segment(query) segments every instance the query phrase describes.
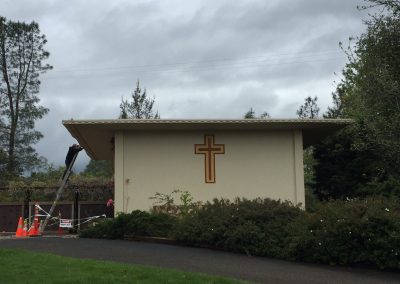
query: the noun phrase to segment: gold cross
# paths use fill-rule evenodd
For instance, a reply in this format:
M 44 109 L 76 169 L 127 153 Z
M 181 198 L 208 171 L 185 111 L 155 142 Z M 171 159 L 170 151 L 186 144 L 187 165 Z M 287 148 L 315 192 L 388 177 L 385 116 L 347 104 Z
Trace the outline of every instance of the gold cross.
M 203 154 L 205 157 L 205 182 L 208 183 L 215 183 L 215 155 L 218 154 L 225 154 L 225 145 L 223 144 L 214 144 L 214 135 L 204 135 L 204 144 L 195 144 L 195 154 Z

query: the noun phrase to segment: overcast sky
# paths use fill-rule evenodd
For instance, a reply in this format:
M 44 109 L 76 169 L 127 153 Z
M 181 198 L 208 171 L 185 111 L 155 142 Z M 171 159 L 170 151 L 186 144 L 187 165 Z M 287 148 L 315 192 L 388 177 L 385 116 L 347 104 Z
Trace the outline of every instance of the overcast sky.
M 365 30 L 362 20 L 367 17 L 366 12 L 357 11 L 357 5 L 363 4 L 363 0 L 276 0 L 234 1 L 230 0 L 208 1 L 127 1 L 73 1 L 37 1 L 1 0 L 0 5 L 0 14 L 13 21 L 37 22 L 48 41 L 46 48 L 51 54 L 48 62 L 55 68 L 41 77 L 42 84 L 39 96 L 42 104 L 50 109 L 50 113 L 36 125 L 45 136 L 37 146 L 38 152 L 56 166 L 62 165 L 68 146 L 75 142 L 60 122 L 64 119 L 102 119 L 118 117 L 121 97 L 129 97 L 138 79 L 156 101 L 156 106 L 162 118 L 241 118 L 252 106 L 258 115 L 266 111 L 274 118 L 292 118 L 296 116 L 296 111 L 307 96 L 318 96 L 321 111 L 331 104 L 331 94 L 347 60 L 337 43 L 346 42 L 350 36 L 358 36 Z M 79 157 L 77 169 L 82 169 L 89 158 L 84 154 Z

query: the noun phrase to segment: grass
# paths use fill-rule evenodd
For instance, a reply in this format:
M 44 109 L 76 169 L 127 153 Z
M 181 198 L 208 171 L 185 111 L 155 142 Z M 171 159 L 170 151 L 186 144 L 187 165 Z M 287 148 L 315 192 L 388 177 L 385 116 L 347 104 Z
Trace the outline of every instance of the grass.
M 138 265 L 123 264 L 111 262 L 86 259 L 78 259 L 50 254 L 44 253 L 38 253 L 16 249 L 0 249 L 0 283 L 27 283 L 31 284 L 36 283 L 110 283 L 245 283 L 239 281 L 227 278 L 196 273 L 185 272 Z

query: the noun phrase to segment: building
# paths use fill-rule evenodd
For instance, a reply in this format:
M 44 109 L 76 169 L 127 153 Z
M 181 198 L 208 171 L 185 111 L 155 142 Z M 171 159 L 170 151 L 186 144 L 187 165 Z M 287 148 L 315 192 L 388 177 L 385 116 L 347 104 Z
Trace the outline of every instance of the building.
M 93 160 L 114 160 L 115 180 L 115 212 L 130 212 L 136 209 L 147 210 L 152 207 L 153 200 L 148 199 L 158 193 L 170 193 L 176 189 L 189 191 L 196 201 L 204 201 L 222 197 L 230 199 L 237 197 L 254 198 L 258 197 L 287 200 L 295 204 L 305 204 L 303 161 L 303 149 L 318 142 L 323 138 L 351 123 L 351 120 L 327 119 L 318 120 L 304 119 L 290 119 L 286 120 L 268 119 L 221 120 L 142 120 L 119 119 L 115 120 L 73 120 L 63 121 L 64 125 Z

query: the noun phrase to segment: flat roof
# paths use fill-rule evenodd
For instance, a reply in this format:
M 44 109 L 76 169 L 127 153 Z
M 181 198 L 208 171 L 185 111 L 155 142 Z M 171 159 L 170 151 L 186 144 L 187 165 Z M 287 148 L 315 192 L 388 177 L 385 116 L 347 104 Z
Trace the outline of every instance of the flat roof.
M 303 142 L 304 148 L 317 143 L 322 139 L 332 133 L 352 123 L 352 119 L 194 119 L 120 119 L 98 120 L 75 120 L 74 119 L 61 121 L 71 134 L 86 151 L 91 158 L 97 160 L 112 160 L 114 156 L 111 143 L 110 142 L 117 131 L 156 131 L 160 132 L 167 131 L 209 131 L 216 130 L 233 131 L 294 130 L 302 130 L 303 134 Z

